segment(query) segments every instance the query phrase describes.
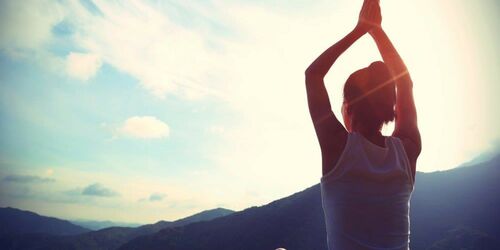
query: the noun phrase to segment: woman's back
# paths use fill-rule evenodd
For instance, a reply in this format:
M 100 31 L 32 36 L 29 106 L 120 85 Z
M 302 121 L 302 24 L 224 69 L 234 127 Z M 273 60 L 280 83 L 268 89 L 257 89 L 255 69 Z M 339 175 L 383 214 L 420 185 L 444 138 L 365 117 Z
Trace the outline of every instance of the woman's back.
M 386 148 L 375 145 L 358 133 L 349 133 L 345 147 L 335 167 L 321 178 L 321 192 L 327 232 L 328 245 L 330 250 L 345 249 L 408 249 L 409 237 L 409 202 L 414 185 L 410 164 L 401 140 L 395 137 L 386 137 Z
M 409 201 L 413 190 L 417 159 L 422 149 L 422 145 L 417 120 L 417 113 L 413 96 L 413 82 L 406 66 L 381 25 L 382 19 L 379 0 L 364 0 L 356 26 L 349 33 L 318 56 L 305 71 L 305 77 L 308 105 L 311 117 L 321 149 L 323 177 L 321 179 L 322 198 L 329 250 L 382 249 L 409 249 Z M 384 62 L 375 62 L 351 74 L 344 85 L 342 109 L 343 125 L 337 118 L 332 110 L 325 84 L 325 76 L 339 57 L 359 39 L 368 33 L 373 38 Z M 382 126 L 395 120 L 393 136 L 384 138 L 381 133 Z M 371 141 L 378 143 L 385 138 L 385 147 L 376 146 Z M 369 142 L 362 134 L 371 135 Z

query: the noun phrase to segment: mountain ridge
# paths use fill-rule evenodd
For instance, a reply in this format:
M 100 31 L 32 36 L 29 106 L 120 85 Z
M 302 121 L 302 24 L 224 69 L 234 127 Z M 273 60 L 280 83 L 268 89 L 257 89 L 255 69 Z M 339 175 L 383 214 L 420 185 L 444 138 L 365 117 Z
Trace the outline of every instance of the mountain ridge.
M 410 244 L 412 249 L 456 249 L 454 245 L 449 243 L 449 239 L 455 237 L 472 247 L 466 249 L 494 249 L 500 238 L 500 217 L 496 211 L 500 211 L 500 186 L 497 182 L 500 177 L 500 154 L 490 160 L 470 166 L 429 173 L 418 172 L 414 191 L 411 202 L 411 237 Z M 179 228 L 168 228 L 151 235 L 145 235 L 134 239 L 121 246 L 120 250 L 145 249 L 164 249 L 181 250 L 216 249 L 220 250 L 231 249 L 249 250 L 254 249 L 275 249 L 281 247 L 288 249 L 326 249 L 326 235 L 321 200 L 320 188 L 317 184 L 302 191 L 260 207 L 252 207 L 239 212 L 204 223 L 195 223 Z M 459 230 L 465 225 L 468 230 Z M 475 240 L 480 236 L 483 241 Z M 295 204 L 299 200 L 301 204 Z
M 13 249 L 116 249 L 121 245 L 134 238 L 146 234 L 152 234 L 167 227 L 178 226 L 182 226 L 188 223 L 196 222 L 202 220 L 209 220 L 235 212 L 231 210 L 222 208 L 217 208 L 203 211 L 177 220 L 172 222 L 166 221 L 162 221 L 152 224 L 143 225 L 135 228 L 125 227 L 110 227 L 99 230 L 86 232 L 76 235 L 52 235 L 45 233 L 34 233 L 10 235 L 4 235 L 4 237 L 0 237 L 0 248 Z
M 0 247 L 8 245 L 6 249 L 150 249 L 192 250 L 205 249 L 229 250 L 272 249 L 280 248 L 304 250 L 317 249 L 326 249 L 326 234 L 321 199 L 320 186 L 316 184 L 303 190 L 261 206 L 254 206 L 237 212 L 233 212 L 203 221 L 189 220 L 190 215 L 183 223 L 163 221 L 140 227 L 143 231 L 132 232 L 130 228 L 114 227 L 75 236 L 62 236 L 30 235 L 16 239 L 0 239 Z M 414 191 L 411 202 L 411 234 L 410 243 L 411 249 L 446 250 L 456 250 L 457 244 L 463 244 L 467 249 L 484 250 L 491 249 L 500 244 L 500 217 L 498 213 L 500 209 L 500 182 L 500 154 L 488 160 L 475 165 L 428 173 L 418 172 Z
M 40 215 L 34 212 L 19 209 L 10 207 L 0 208 L 0 235 L 13 234 L 38 233 L 43 233 L 55 235 L 73 235 L 83 233 L 90 231 L 89 229 L 76 225 L 66 220 L 47 216 Z
M 87 228 L 93 231 L 100 230 L 105 228 L 114 227 L 138 227 L 144 225 L 144 224 L 135 223 L 131 223 L 114 221 L 106 220 L 102 221 L 96 220 L 89 220 L 80 219 L 76 220 L 69 220 L 72 224 L 78 225 L 82 227 Z

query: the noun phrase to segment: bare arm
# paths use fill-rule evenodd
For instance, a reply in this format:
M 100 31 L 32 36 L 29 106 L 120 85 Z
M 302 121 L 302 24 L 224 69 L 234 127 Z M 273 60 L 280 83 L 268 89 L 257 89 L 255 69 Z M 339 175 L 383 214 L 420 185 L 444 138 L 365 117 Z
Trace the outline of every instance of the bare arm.
M 354 30 L 338 42 L 330 47 L 325 51 L 310 65 L 306 71 L 306 76 L 318 76 L 323 78 L 340 55 L 344 52 L 357 40 L 372 29 L 380 25 L 381 20 L 380 9 L 378 3 L 379 0 L 364 0 L 364 2 L 360 13 L 358 22 Z
M 317 58 L 306 71 L 306 87 L 309 110 L 319 142 L 321 148 L 322 154 L 323 175 L 327 173 L 335 164 L 345 145 L 347 138 L 347 131 L 335 116 L 332 110 L 327 91 L 324 84 L 324 77 L 332 65 L 340 55 L 365 33 L 357 29 L 355 29 L 341 40 L 330 47 Z
M 324 77 L 337 59 L 342 54 L 355 42 L 372 28 L 373 19 L 377 19 L 377 14 L 372 11 L 375 7 L 375 0 L 365 0 L 360 14 L 360 18 L 356 27 L 342 39 L 323 52 L 307 69 L 305 73 L 307 94 L 309 109 L 310 113 L 322 151 L 323 169 L 323 174 L 327 173 L 335 164 L 345 145 L 347 137 L 347 132 L 335 116 L 332 110 L 328 95 L 324 83 Z
M 308 101 L 311 118 L 315 124 L 320 122 L 331 114 L 334 118 L 326 89 L 324 85 L 324 78 L 333 64 L 341 54 L 345 52 L 353 43 L 367 32 L 357 28 L 356 28 L 342 39 L 327 49 L 308 67 L 305 73 L 306 77 L 306 88 L 308 97 Z
M 374 39 L 383 59 L 395 80 L 397 93 L 396 100 L 396 116 L 395 129 L 393 135 L 399 138 L 403 141 L 406 151 L 415 168 L 416 162 L 421 150 L 421 139 L 417 122 L 417 114 L 413 96 L 413 83 L 407 68 L 402 59 L 387 35 L 381 27 L 376 27 L 369 32 Z M 413 174 L 415 174 L 415 169 L 413 169 Z

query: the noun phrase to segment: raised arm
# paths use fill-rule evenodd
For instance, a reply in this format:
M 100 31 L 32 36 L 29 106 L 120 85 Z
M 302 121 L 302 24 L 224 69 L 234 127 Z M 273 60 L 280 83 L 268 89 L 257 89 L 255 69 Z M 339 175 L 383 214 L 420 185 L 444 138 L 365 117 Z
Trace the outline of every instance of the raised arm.
M 413 96 L 413 83 L 407 68 L 402 59 L 385 32 L 381 26 L 373 29 L 369 32 L 375 41 L 383 59 L 395 80 L 397 93 L 396 98 L 396 117 L 395 128 L 393 135 L 401 139 L 403 142 L 406 151 L 414 167 L 413 174 L 415 174 L 416 159 L 418 158 L 421 150 L 421 139 L 417 122 L 417 114 Z
M 307 94 L 309 109 L 310 113 L 322 151 L 323 169 L 323 174 L 329 171 L 328 166 L 332 166 L 336 161 L 342 152 L 346 142 L 347 132 L 335 116 L 332 110 L 328 95 L 324 83 L 324 78 L 333 64 L 341 54 L 345 52 L 352 44 L 374 27 L 376 22 L 380 23 L 380 10 L 377 15 L 375 9 L 377 4 L 377 0 L 365 0 L 360 15 L 358 23 L 354 29 L 342 39 L 323 52 L 307 69 L 305 73 Z
M 307 69 L 305 73 L 306 79 L 306 86 L 309 108 L 311 117 L 315 125 L 319 124 L 331 114 L 333 114 L 326 89 L 324 83 L 324 78 L 333 64 L 341 54 L 345 52 L 351 45 L 367 32 L 357 27 L 342 39 L 330 47 L 319 56 Z

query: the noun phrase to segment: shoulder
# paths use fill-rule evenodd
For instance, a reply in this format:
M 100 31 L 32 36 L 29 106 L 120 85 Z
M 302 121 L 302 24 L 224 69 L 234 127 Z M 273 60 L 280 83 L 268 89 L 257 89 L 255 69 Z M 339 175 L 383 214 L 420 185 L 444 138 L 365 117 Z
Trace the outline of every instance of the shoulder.
M 410 161 L 416 161 L 421 152 L 422 148 L 421 143 L 421 138 L 419 130 L 416 127 L 412 129 L 399 129 L 395 130 L 392 136 L 398 138 L 401 142 L 402 143 Z
M 328 138 L 327 142 L 321 146 L 322 160 L 322 169 L 323 175 L 333 170 L 337 164 L 343 153 L 348 145 L 350 139 L 353 135 L 344 130 L 337 131 L 339 132 L 326 135 Z
M 410 168 L 412 180 L 413 182 L 415 181 L 416 173 L 416 163 L 421 151 L 421 147 L 419 143 L 418 145 L 414 140 L 404 137 L 392 136 L 395 138 L 401 143 L 402 148 L 403 152 L 406 156 L 409 164 L 410 164 Z

